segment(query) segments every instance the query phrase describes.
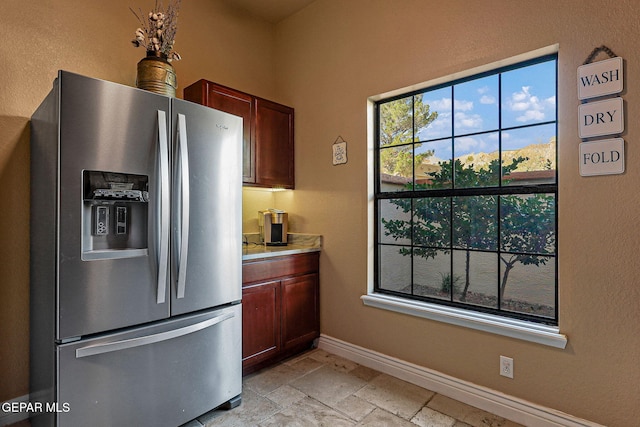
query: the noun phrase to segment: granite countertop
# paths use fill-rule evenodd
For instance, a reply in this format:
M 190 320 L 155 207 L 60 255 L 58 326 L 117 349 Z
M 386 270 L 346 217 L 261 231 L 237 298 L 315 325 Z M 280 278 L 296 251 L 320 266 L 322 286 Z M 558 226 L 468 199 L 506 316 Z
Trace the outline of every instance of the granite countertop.
M 258 233 L 247 233 L 243 235 L 243 261 L 248 260 L 279 256 L 283 256 L 309 252 L 316 252 L 321 250 L 321 236 L 319 235 L 296 233 L 288 233 L 287 238 L 288 245 L 284 246 L 267 246 L 259 242 L 259 237 Z

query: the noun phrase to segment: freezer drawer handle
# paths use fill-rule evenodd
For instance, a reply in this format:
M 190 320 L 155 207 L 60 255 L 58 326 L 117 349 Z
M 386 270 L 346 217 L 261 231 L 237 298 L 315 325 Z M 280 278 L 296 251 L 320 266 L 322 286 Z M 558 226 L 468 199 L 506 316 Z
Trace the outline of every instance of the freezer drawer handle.
M 179 263 L 178 270 L 177 293 L 177 298 L 184 298 L 185 294 L 187 265 L 189 230 L 190 208 L 189 181 L 189 166 L 186 125 L 186 117 L 182 114 L 178 114 L 178 141 L 181 169 L 182 173 L 180 178 L 181 186 L 181 217 Z
M 118 341 L 94 345 L 76 349 L 76 358 L 79 358 L 107 353 L 141 346 L 160 342 L 172 339 L 202 330 L 229 319 L 235 316 L 234 312 L 229 312 L 201 322 L 178 329 L 147 336 Z
M 159 201 L 159 239 L 158 243 L 159 247 L 157 295 L 157 304 L 161 304 L 165 302 L 167 275 L 168 266 L 169 234 L 170 229 L 169 206 L 170 201 L 169 196 L 169 170 L 168 149 L 167 128 L 166 115 L 165 111 L 158 110 L 158 136 L 160 167 L 159 165 L 160 181 L 159 190 L 160 194 Z

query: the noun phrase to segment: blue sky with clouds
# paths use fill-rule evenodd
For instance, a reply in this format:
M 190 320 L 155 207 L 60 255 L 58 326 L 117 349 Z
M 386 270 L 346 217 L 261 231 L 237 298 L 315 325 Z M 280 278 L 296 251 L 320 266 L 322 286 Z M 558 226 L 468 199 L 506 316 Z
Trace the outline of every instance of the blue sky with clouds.
M 500 100 L 499 81 L 498 74 L 460 83 L 450 87 L 425 92 L 422 101 L 430 105 L 431 111 L 438 111 L 438 118 L 427 127 L 418 133 L 420 140 L 447 139 L 423 143 L 420 151 L 431 149 L 435 151 L 435 157 L 442 160 L 451 159 L 452 141 L 452 117 L 454 117 L 455 157 L 480 152 L 490 153 L 498 150 L 499 132 L 491 132 L 499 127 L 499 105 L 502 105 L 502 127 L 507 128 L 534 124 L 555 120 L 556 102 L 555 92 L 556 80 L 555 62 L 551 61 L 501 73 L 502 95 Z M 503 149 L 514 149 L 537 143 L 548 142 L 551 137 L 555 135 L 555 125 L 547 125 L 502 132 Z M 478 132 L 489 132 L 481 135 L 468 135 Z

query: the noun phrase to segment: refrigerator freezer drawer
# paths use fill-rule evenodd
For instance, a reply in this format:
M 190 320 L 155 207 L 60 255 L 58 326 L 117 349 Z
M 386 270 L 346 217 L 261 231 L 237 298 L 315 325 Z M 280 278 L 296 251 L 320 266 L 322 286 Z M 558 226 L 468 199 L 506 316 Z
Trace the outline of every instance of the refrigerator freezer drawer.
M 58 426 L 96 425 L 175 426 L 182 424 L 216 407 L 241 393 L 241 304 L 122 333 L 58 346 L 59 370 L 57 401 L 59 405 L 68 404 L 69 411 L 57 413 Z

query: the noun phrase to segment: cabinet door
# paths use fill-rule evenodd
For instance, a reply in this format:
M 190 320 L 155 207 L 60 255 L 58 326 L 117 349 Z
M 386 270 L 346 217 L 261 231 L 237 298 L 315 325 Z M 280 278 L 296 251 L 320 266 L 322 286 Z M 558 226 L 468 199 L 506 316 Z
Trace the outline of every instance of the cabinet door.
M 276 355 L 280 348 L 280 281 L 272 281 L 249 286 L 243 288 L 242 307 L 243 307 L 242 348 L 243 368 L 253 365 Z
M 256 128 L 256 184 L 267 186 L 277 186 L 290 189 L 294 188 L 294 112 L 292 108 L 263 99 L 257 98 L 255 106 Z
M 290 348 L 311 341 L 319 336 L 319 294 L 319 275 L 314 273 L 282 280 L 282 340 L 284 349 Z
M 254 111 L 254 98 L 250 95 L 227 87 L 203 80 L 202 80 L 184 89 L 184 99 L 205 105 L 209 107 L 235 115 L 243 118 L 243 182 L 252 184 L 256 182 L 255 173 L 255 162 L 256 158 L 255 154 L 254 119 L 253 115 Z

